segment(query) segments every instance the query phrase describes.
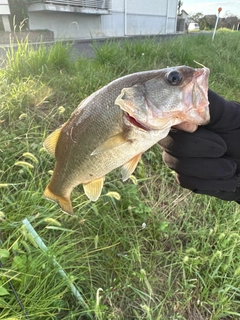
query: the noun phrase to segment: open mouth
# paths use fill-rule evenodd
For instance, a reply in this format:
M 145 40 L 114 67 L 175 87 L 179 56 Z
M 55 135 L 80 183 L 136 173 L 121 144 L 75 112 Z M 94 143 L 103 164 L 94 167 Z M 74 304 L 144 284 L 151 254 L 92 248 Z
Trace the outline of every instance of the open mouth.
M 139 122 L 134 118 L 131 116 L 126 112 L 125 111 L 125 116 L 130 123 L 136 127 L 140 128 L 146 131 L 150 130 L 148 129 L 150 128 L 148 128 Z

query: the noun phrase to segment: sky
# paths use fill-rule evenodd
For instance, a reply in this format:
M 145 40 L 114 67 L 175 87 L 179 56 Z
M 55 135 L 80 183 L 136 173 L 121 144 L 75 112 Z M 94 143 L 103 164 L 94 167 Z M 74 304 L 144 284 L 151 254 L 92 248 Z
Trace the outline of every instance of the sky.
M 212 14 L 218 14 L 218 8 L 221 6 L 222 10 L 220 14 L 220 18 L 230 14 L 233 15 L 240 17 L 240 0 L 232 1 L 231 0 L 227 1 L 205 0 L 182 0 L 183 4 L 184 5 L 180 8 L 186 11 L 189 15 L 200 12 L 205 15 Z

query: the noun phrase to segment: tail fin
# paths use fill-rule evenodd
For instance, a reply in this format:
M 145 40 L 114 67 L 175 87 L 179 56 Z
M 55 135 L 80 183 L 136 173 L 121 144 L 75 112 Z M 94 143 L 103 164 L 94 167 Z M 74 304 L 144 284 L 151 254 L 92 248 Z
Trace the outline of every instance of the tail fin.
M 55 194 L 49 189 L 49 184 L 44 191 L 44 196 L 50 200 L 51 200 L 59 204 L 63 212 L 67 213 L 68 214 L 72 215 L 74 214 L 70 198 L 68 197 L 62 197 Z

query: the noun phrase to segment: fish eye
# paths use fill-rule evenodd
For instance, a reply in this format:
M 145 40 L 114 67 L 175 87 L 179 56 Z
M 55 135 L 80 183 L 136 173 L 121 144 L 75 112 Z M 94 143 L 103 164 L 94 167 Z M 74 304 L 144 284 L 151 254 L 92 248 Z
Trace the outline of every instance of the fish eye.
M 167 78 L 168 83 L 174 86 L 179 85 L 181 83 L 182 79 L 182 74 L 176 71 L 172 71 L 166 75 L 166 80 Z

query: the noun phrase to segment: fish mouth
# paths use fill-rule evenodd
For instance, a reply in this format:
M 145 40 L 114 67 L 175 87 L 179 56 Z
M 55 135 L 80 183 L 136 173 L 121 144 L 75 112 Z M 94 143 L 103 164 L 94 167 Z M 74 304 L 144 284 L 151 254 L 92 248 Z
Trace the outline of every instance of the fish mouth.
M 124 112 L 125 116 L 125 117 L 130 124 L 143 130 L 148 131 L 152 129 L 144 125 L 138 121 L 128 113 L 126 112 Z
M 184 121 L 179 120 L 179 117 L 172 114 L 166 114 L 166 118 L 165 116 L 158 119 L 159 122 L 157 126 L 155 124 L 154 126 L 147 123 L 148 125 L 147 127 L 146 122 L 140 122 L 130 115 L 129 113 L 125 112 L 124 111 L 125 119 L 126 123 L 132 125 L 137 128 L 146 131 L 153 131 L 164 130 L 167 128 L 169 128 L 174 125 Z

